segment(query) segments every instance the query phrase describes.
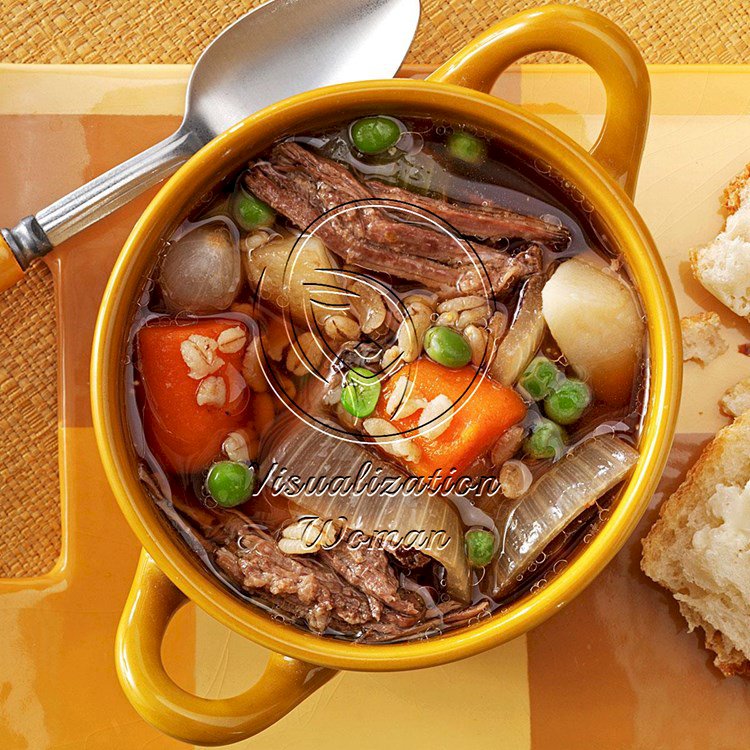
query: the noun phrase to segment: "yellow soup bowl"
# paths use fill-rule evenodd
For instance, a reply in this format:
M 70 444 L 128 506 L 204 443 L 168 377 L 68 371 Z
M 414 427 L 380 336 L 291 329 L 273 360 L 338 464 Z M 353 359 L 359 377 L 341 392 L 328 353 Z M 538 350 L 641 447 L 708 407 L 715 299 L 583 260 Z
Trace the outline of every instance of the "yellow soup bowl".
M 272 724 L 341 669 L 383 671 L 428 667 L 470 656 L 515 638 L 542 622 L 577 595 L 603 568 L 632 533 L 660 478 L 672 441 L 680 391 L 681 363 L 679 325 L 673 294 L 653 240 L 631 202 L 648 122 L 650 91 L 645 65 L 634 45 L 617 26 L 593 12 L 571 7 L 548 6 L 509 18 L 477 38 L 425 80 L 391 80 L 341 85 L 296 96 L 255 114 L 216 138 L 186 163 L 163 187 L 136 224 L 120 255 L 106 289 L 97 324 L 93 349 L 91 388 L 94 422 L 100 452 L 114 495 L 144 550 L 117 636 L 116 657 L 121 684 L 134 706 L 145 719 L 169 735 L 200 745 L 223 744 L 245 738 Z M 238 599 L 176 538 L 140 484 L 125 415 L 123 362 L 136 301 L 164 237 L 168 237 L 199 198 L 283 135 L 311 131 L 374 112 L 435 117 L 463 123 L 491 133 L 523 155 L 547 166 L 590 202 L 601 228 L 624 256 L 645 310 L 649 346 L 647 404 L 640 441 L 640 458 L 601 531 L 547 584 L 479 623 L 423 641 L 392 644 L 360 644 L 318 636 L 277 620 Z M 590 153 L 529 112 L 487 94 L 500 72 L 524 56 L 544 49 L 570 53 L 590 64 L 602 78 L 608 97 L 602 133 Z M 271 650 L 268 666 L 258 682 L 241 695 L 211 701 L 185 692 L 166 674 L 161 659 L 161 640 L 172 615 L 188 598 L 231 629 Z

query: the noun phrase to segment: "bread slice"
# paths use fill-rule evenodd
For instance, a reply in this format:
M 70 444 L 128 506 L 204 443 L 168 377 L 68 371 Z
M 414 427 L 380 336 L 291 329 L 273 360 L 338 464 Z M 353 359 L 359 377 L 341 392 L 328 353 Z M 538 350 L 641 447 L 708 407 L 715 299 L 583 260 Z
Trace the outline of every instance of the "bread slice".
M 737 314 L 750 320 L 750 181 L 750 166 L 745 171 L 736 177 L 726 190 L 723 199 L 723 206 L 729 212 L 724 229 L 713 242 L 704 247 L 695 249 L 690 252 L 690 262 L 694 275 L 703 286 L 723 303 Z
M 681 328 L 683 343 L 683 357 L 684 361 L 693 360 L 705 365 L 727 351 L 728 345 L 722 335 L 721 330 L 720 317 L 714 312 L 704 312 L 682 318 L 681 323 Z
M 679 488 L 662 506 L 659 519 L 643 541 L 642 569 L 651 578 L 672 592 L 691 631 L 698 626 L 704 630 L 706 646 L 717 654 L 714 662 L 724 675 L 740 674 L 750 676 L 750 411 L 719 432 L 706 448 Z

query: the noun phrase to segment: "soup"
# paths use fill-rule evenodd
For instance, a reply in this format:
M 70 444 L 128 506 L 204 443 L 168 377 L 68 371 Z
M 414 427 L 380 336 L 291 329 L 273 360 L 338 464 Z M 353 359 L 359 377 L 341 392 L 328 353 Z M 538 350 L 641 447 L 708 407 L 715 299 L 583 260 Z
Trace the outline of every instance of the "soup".
M 542 163 L 529 163 L 488 135 L 457 124 L 428 119 L 373 115 L 323 131 L 281 139 L 195 206 L 161 251 L 137 305 L 129 344 L 128 421 L 144 487 L 189 548 L 235 595 L 285 621 L 329 637 L 376 642 L 422 638 L 476 622 L 547 582 L 597 531 L 635 462 L 647 382 L 647 344 L 640 305 L 623 260 L 598 228 L 586 200 Z

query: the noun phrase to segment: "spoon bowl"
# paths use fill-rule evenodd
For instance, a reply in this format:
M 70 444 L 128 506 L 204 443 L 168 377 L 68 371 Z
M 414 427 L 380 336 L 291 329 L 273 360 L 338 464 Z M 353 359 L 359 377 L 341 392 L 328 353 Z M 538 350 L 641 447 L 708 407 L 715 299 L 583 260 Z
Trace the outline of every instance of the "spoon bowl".
M 415 0 L 379 0 L 367 2 L 346 0 L 275 0 L 250 11 L 229 27 L 206 48 L 197 61 L 188 84 L 185 115 L 182 127 L 199 135 L 204 143 L 256 111 L 296 94 L 331 84 L 393 77 L 398 70 L 413 38 L 419 17 L 419 3 Z

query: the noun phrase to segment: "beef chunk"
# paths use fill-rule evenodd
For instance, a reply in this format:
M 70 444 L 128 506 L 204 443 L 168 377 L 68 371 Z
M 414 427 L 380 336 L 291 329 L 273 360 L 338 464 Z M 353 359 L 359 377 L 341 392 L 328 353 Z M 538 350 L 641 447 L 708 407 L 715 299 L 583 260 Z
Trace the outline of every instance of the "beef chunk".
M 204 529 L 206 545 L 217 565 L 235 585 L 255 595 L 295 619 L 304 619 L 313 632 L 322 632 L 330 627 L 343 632 L 360 632 L 363 625 L 383 620 L 395 628 L 411 627 L 422 615 L 425 607 L 419 598 L 401 589 L 398 580 L 382 550 L 366 547 L 354 549 L 343 541 L 329 550 L 323 550 L 315 555 L 285 555 L 266 532 L 236 510 L 222 514 L 222 522 Z
M 295 142 L 284 142 L 274 147 L 269 161 L 259 161 L 251 165 L 245 179 L 248 189 L 301 229 L 307 231 L 314 229 L 325 245 L 346 263 L 416 282 L 447 296 L 483 292 L 485 273 L 491 284 L 493 295 L 499 296 L 513 286 L 516 281 L 541 270 L 541 250 L 533 243 L 515 255 L 482 243 L 469 243 L 429 226 L 426 222 L 399 221 L 368 185 L 361 182 L 343 165 L 313 153 Z M 430 210 L 437 208 L 458 223 L 475 231 L 484 226 L 490 236 L 496 236 L 501 224 L 525 235 L 558 235 L 566 231 L 535 218 L 518 215 L 514 225 L 511 212 L 463 207 L 401 191 L 399 195 L 408 195 L 413 205 L 430 204 Z M 353 201 L 358 201 L 358 210 L 341 212 L 320 222 L 320 218 L 327 211 Z M 378 183 L 380 192 L 384 192 L 382 183 Z
M 239 513 L 230 513 L 222 525 L 212 530 L 207 538 L 216 545 L 215 561 L 234 583 L 243 589 L 271 599 L 273 605 L 294 617 L 303 617 L 312 631 L 323 632 L 332 622 L 350 626 L 359 626 L 376 618 L 381 612 L 373 613 L 367 596 L 341 579 L 335 572 L 310 557 L 285 555 L 270 536 Z
M 388 555 L 393 558 L 398 566 L 407 571 L 413 571 L 423 569 L 432 561 L 430 557 L 417 549 L 398 545 L 386 548 Z
M 484 239 L 520 238 L 549 244 L 554 247 L 567 245 L 570 240 L 570 234 L 565 227 L 556 225 L 543 219 L 518 213 L 495 206 L 463 205 L 414 193 L 404 189 L 375 180 L 367 180 L 366 185 L 377 198 L 394 200 L 418 206 L 439 216 L 458 231 L 463 234 Z
M 398 579 L 389 564 L 387 556 L 382 550 L 365 545 L 356 546 L 341 542 L 329 550 L 322 550 L 319 554 L 321 560 L 329 564 L 342 578 L 362 592 L 370 599 L 381 602 L 397 612 L 417 618 L 423 613 L 424 605 L 417 598 L 400 588 Z
M 402 588 L 385 552 L 376 546 L 350 545 L 344 539 L 330 549 L 311 555 L 288 555 L 283 553 L 270 535 L 238 510 L 197 513 L 188 508 L 188 515 L 201 527 L 199 538 L 205 550 L 231 583 L 292 619 L 304 621 L 313 632 L 324 633 L 328 628 L 366 640 L 378 641 L 398 639 L 429 632 L 441 626 L 453 627 L 464 624 L 488 611 L 486 602 L 466 607 L 452 600 L 427 609 L 421 597 Z

